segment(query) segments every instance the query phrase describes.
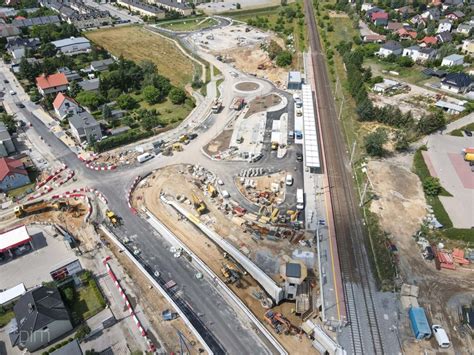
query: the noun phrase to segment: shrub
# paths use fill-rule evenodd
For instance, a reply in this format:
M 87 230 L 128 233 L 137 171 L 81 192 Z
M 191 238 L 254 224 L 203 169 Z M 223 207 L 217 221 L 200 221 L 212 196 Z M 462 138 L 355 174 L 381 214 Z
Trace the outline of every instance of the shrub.
M 439 178 L 433 177 L 428 177 L 424 179 L 423 183 L 423 187 L 426 194 L 430 196 L 437 196 L 442 191 L 442 187 L 440 183 Z
M 276 58 L 276 64 L 281 67 L 283 67 L 287 66 L 291 64 L 293 58 L 291 53 L 287 51 L 282 51 Z
M 183 104 L 186 99 L 186 93 L 183 89 L 179 88 L 174 88 L 170 90 L 169 97 L 172 103 L 176 105 L 181 104 Z
M 85 323 L 81 325 L 76 332 L 75 337 L 76 339 L 81 340 L 85 338 L 91 331 L 90 327 L 86 324 Z

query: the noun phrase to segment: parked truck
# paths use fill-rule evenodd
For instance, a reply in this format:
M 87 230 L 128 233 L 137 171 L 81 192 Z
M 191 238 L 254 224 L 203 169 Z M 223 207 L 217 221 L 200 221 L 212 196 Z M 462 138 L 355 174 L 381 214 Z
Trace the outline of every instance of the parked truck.
M 142 163 L 151 159 L 154 157 L 152 154 L 148 153 L 143 153 L 145 154 L 142 154 L 138 156 L 137 157 L 137 161 L 140 163 Z
M 213 103 L 212 110 L 213 113 L 219 113 L 222 107 L 222 101 L 220 99 L 216 98 Z
M 240 110 L 244 107 L 245 101 L 243 98 L 237 97 L 235 97 L 231 105 L 231 109 L 236 110 Z
M 15 217 L 20 218 L 35 214 L 53 210 L 57 211 L 58 210 L 64 210 L 68 207 L 68 203 L 61 201 L 55 202 L 40 200 L 38 201 L 29 203 L 18 206 L 14 208 Z
M 426 316 L 425 311 L 422 307 L 411 307 L 409 310 L 409 318 L 412 330 L 414 334 L 416 339 L 427 339 L 431 337 L 432 333 Z

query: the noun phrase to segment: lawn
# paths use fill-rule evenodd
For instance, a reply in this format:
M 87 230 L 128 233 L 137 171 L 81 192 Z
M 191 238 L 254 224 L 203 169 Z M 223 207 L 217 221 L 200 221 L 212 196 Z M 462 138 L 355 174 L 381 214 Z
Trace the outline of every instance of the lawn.
M 81 277 L 83 283 L 81 287 L 76 288 L 74 301 L 70 306 L 71 315 L 75 324 L 78 324 L 90 318 L 101 311 L 105 306 L 105 301 L 99 289 L 96 281 L 92 277 L 89 279 Z
M 192 19 L 180 20 L 161 23 L 157 24 L 163 28 L 175 31 L 195 31 L 204 29 L 219 24 L 215 19 L 208 17 L 207 18 L 203 17 L 198 17 L 200 18 Z
M 24 186 L 8 191 L 8 193 L 7 193 L 9 197 L 19 197 L 31 192 L 34 191 L 35 185 L 35 183 L 31 183 Z
M 0 312 L 0 328 L 1 328 L 7 325 L 10 321 L 10 320 L 14 318 L 14 313 L 12 309 L 2 312 Z
M 464 136 L 463 131 L 465 130 L 470 131 L 474 131 L 474 122 L 468 124 L 467 125 L 460 128 L 452 131 L 450 134 L 450 135 L 462 137 Z
M 181 52 L 177 46 L 172 41 L 144 29 L 138 26 L 126 26 L 124 27 L 103 29 L 86 33 L 87 37 L 96 44 L 103 47 L 117 57 L 122 55 L 127 59 L 135 61 L 138 63 L 143 60 L 149 60 L 156 64 L 159 73 L 169 78 L 173 85 L 182 86 L 192 81 L 194 70 L 194 66 L 191 60 Z
M 374 76 L 379 75 L 384 76 L 383 71 L 393 71 L 399 73 L 399 75 L 389 75 L 397 79 L 402 80 L 406 82 L 420 86 L 423 86 L 424 82 L 428 81 L 430 78 L 422 73 L 423 67 L 416 65 L 409 67 L 401 67 L 395 63 L 388 63 L 376 58 L 370 58 L 368 59 L 364 59 L 364 65 L 371 68 L 373 72 Z
M 160 114 L 162 119 L 168 123 L 166 124 L 171 124 L 175 123 L 180 122 L 186 118 L 192 110 L 194 108 L 187 102 L 181 105 L 174 105 L 168 98 L 163 102 L 157 104 L 151 105 L 142 99 L 140 95 L 134 97 L 139 100 L 140 108 L 148 109 L 156 109 Z

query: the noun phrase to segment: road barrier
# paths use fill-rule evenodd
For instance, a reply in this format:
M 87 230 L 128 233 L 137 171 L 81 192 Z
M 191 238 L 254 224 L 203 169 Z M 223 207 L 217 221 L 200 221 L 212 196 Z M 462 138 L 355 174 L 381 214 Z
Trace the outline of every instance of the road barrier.
M 192 324 L 187 317 L 180 308 L 175 302 L 167 293 L 162 287 L 145 269 L 135 258 L 122 244 L 111 231 L 109 231 L 105 226 L 101 225 L 100 226 L 101 231 L 105 233 L 110 239 L 113 243 L 117 245 L 120 249 L 135 265 L 147 278 L 151 283 L 170 304 L 183 320 L 187 326 L 205 349 L 209 355 L 213 355 L 213 352 L 196 329 Z
M 155 352 L 156 348 L 155 344 L 149 338 L 147 333 L 142 324 L 138 318 L 125 292 L 108 262 L 112 258 L 109 256 L 103 260 L 103 264 L 104 264 L 110 277 L 111 277 L 120 293 L 129 311 L 129 312 L 141 334 L 145 339 L 148 345 L 149 349 L 152 353 Z

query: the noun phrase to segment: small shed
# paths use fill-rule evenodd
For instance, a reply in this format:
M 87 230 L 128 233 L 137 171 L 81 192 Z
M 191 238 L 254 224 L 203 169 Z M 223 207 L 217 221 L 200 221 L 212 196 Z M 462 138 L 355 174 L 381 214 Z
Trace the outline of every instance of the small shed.
M 288 90 L 301 90 L 302 88 L 302 77 L 300 72 L 298 71 L 290 71 L 288 75 L 288 84 L 287 86 Z

